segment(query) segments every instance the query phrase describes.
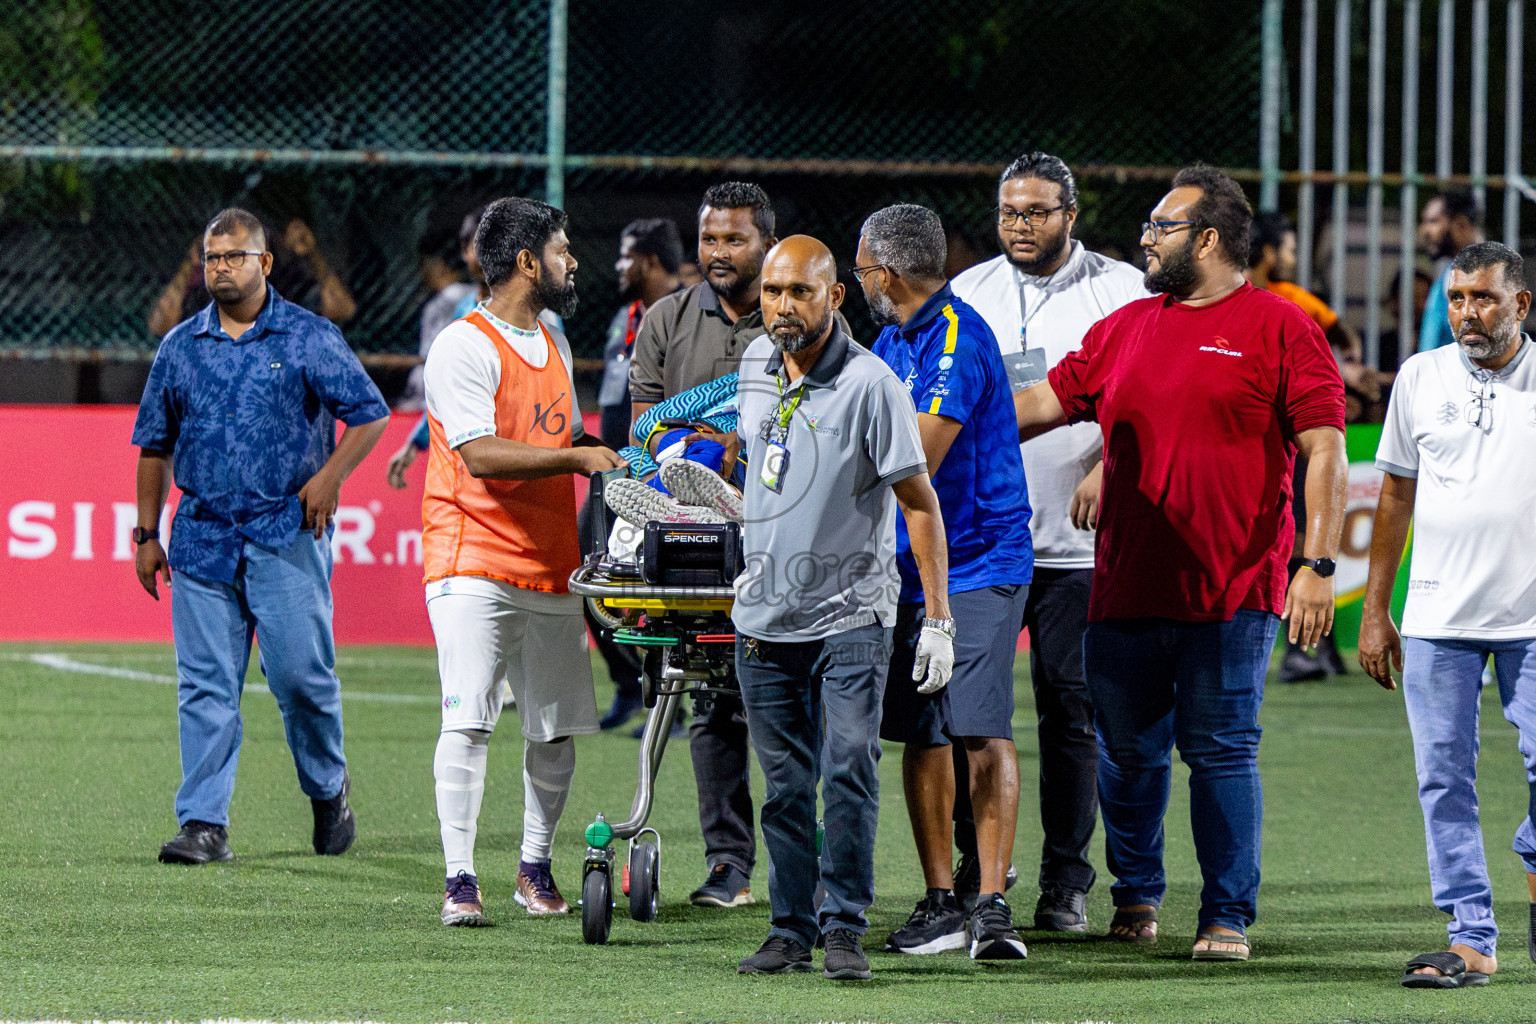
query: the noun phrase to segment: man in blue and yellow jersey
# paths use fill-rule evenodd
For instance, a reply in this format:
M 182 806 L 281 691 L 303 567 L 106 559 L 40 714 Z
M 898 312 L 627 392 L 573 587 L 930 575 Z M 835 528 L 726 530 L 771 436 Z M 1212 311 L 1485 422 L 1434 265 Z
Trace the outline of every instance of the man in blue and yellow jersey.
M 939 216 L 922 206 L 896 205 L 877 211 L 862 225 L 855 270 L 875 321 L 884 328 L 873 349 L 905 383 L 916 405 L 924 452 L 946 525 L 950 608 L 963 629 L 954 639 L 955 672 L 946 689 L 913 681 L 924 622 L 918 566 L 905 530 L 898 524 L 898 560 L 902 584 L 881 729 L 882 738 L 903 743 L 903 785 L 928 892 L 907 923 L 891 935 L 886 949 L 922 954 L 967 946 L 973 959 L 1022 959 L 1026 953 L 1003 897 L 1018 812 L 1019 778 L 1012 729 L 1014 655 L 1033 568 L 1028 495 L 1018 447 L 1009 379 L 994 335 L 981 316 L 952 293 L 943 273 L 947 247 Z M 951 856 L 951 818 L 956 798 L 958 767 L 966 776 L 974 815 L 980 867 L 980 894 L 968 921 L 955 895 Z M 953 757 L 956 743 L 964 748 L 965 758 Z

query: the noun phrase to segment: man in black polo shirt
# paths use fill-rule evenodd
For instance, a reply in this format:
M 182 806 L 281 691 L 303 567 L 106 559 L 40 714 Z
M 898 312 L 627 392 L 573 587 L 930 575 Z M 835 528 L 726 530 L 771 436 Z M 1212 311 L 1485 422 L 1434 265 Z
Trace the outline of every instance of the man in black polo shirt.
M 774 213 L 768 195 L 754 183 L 726 182 L 707 189 L 699 211 L 698 259 L 705 281 L 661 298 L 647 310 L 634 344 L 629 380 L 633 421 L 654 404 L 696 386 L 735 372 L 747 345 L 765 332 L 759 302 L 759 277 L 766 252 L 776 242 Z M 689 899 L 697 906 L 736 907 L 754 902 L 749 888 L 756 846 L 753 805 L 749 782 L 749 742 L 745 715 L 739 698 L 717 697 L 708 711 L 696 717 L 689 733 L 709 875 Z

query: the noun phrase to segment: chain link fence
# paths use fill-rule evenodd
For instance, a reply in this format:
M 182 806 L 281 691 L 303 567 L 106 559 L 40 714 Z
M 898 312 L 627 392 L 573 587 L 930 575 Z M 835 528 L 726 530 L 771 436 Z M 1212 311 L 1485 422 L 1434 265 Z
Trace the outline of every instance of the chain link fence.
M 0 11 L 0 349 L 37 354 L 90 349 L 138 359 L 154 352 L 147 318 L 211 213 L 228 204 L 250 205 L 282 234 L 295 219 L 312 228 L 319 255 L 347 286 L 357 308 L 343 325 L 349 341 L 364 354 L 416 351 L 424 256 L 452 253 L 454 229 L 467 209 L 501 194 L 545 194 L 550 7 L 546 0 L 95 0 L 13 0 Z M 870 0 L 864 3 L 715 0 L 569 0 L 564 178 L 584 303 L 569 328 L 578 355 L 596 356 L 613 303 L 618 231 L 635 217 L 674 216 L 689 241 L 699 194 L 723 178 L 758 180 L 774 197 L 782 230 L 821 236 L 846 264 L 864 215 L 891 201 L 922 201 L 942 213 L 957 248 L 986 259 L 995 253 L 995 174 L 1025 148 L 1053 150 L 1080 170 L 1083 199 L 1077 234 L 1090 246 L 1131 253 L 1140 220 L 1166 186 L 1165 168 L 1198 159 L 1229 167 L 1252 167 L 1256 150 L 1260 52 L 1257 4 L 1188 4 L 1180 0 L 1070 0 L 1048 5 L 1005 0 Z M 278 263 L 313 261 L 276 245 Z

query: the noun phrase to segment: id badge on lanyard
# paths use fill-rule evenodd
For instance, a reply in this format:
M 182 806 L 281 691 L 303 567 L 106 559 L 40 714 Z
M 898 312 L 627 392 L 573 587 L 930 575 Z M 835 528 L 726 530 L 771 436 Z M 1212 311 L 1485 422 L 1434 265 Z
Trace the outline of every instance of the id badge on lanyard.
M 775 380 L 779 394 L 778 408 L 764 423 L 763 439 L 768 443 L 760 473 L 760 480 L 765 487 L 775 493 L 782 493 L 784 483 L 790 464 L 790 453 L 787 447 L 790 422 L 804 395 L 805 384 L 801 386 L 787 407 L 784 402 L 783 379 L 776 376 Z

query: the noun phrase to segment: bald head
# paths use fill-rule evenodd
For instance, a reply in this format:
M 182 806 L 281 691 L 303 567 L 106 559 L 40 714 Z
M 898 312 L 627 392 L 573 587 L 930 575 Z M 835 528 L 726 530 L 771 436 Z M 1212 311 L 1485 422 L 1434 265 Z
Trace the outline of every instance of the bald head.
M 770 250 L 765 260 L 764 275 L 765 281 L 772 267 L 782 275 L 802 281 L 821 280 L 829 287 L 836 284 L 836 262 L 829 248 L 819 240 L 807 235 L 793 235 L 781 241 Z
M 837 280 L 836 263 L 829 249 L 820 241 L 807 235 L 795 235 L 782 240 L 770 250 L 765 260 L 761 277 L 761 302 L 765 327 L 773 340 L 785 353 L 795 353 L 818 346 L 831 334 L 832 312 L 843 302 L 844 288 Z

